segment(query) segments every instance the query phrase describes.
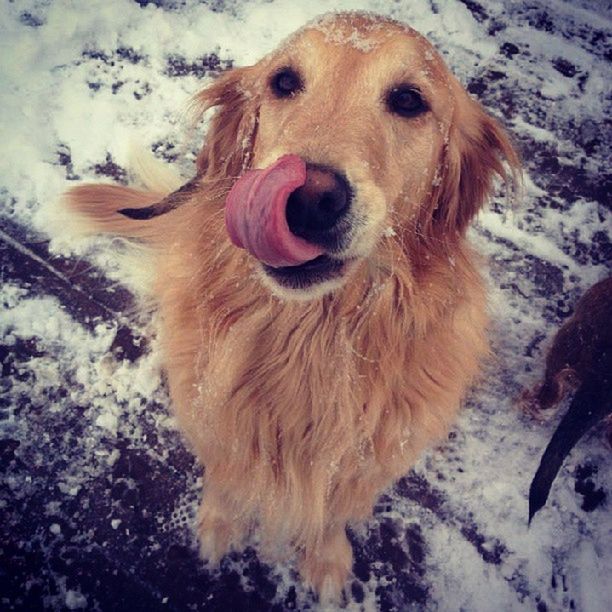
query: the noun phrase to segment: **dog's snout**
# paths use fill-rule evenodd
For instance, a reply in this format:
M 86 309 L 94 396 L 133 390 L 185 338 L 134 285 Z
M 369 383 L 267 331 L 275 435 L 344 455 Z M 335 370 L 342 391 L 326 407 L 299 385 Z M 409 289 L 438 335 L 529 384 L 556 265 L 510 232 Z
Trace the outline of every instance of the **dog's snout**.
M 290 231 L 295 235 L 316 243 L 325 242 L 325 238 L 337 225 L 339 221 L 346 213 L 350 207 L 351 191 L 347 181 L 342 175 L 331 169 L 307 163 L 306 183 L 291 193 L 287 202 L 286 217 Z

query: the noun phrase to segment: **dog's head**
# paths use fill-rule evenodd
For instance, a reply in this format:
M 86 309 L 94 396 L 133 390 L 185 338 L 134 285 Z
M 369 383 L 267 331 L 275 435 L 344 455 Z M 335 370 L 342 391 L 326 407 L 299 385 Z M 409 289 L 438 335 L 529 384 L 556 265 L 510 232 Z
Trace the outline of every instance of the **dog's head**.
M 232 241 L 259 259 L 265 284 L 286 297 L 311 298 L 339 288 L 361 260 L 374 258 L 383 248 L 407 248 L 408 243 L 451 244 L 462 237 L 469 223 L 491 192 L 494 175 L 505 177 L 504 160 L 513 170 L 518 167 L 517 156 L 502 129 L 467 93 L 451 74 L 434 48 L 419 33 L 396 21 L 361 13 L 344 13 L 325 16 L 291 36 L 281 47 L 253 66 L 230 70 L 197 96 L 201 109 L 219 106 L 198 162 L 200 172 L 213 177 L 238 177 L 227 199 L 226 221 Z M 390 242 L 391 235 L 402 237 Z

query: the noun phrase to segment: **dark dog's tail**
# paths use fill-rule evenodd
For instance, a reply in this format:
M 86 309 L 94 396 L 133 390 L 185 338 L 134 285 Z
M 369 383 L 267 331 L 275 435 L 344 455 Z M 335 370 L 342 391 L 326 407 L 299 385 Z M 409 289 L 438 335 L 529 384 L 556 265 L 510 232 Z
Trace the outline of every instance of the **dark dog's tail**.
M 563 462 L 572 449 L 585 433 L 607 416 L 612 413 L 612 348 L 603 351 L 595 357 L 595 365 L 581 383 L 567 411 L 553 435 L 543 455 L 530 487 L 529 498 L 529 524 L 537 512 L 545 505 L 553 482 Z

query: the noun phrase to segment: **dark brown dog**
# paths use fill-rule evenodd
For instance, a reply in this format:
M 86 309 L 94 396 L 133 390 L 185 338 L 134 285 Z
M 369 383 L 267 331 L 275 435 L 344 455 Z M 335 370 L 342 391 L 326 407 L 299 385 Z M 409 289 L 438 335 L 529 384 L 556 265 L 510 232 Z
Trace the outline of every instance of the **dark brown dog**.
M 555 406 L 570 389 L 575 388 L 576 392 L 569 409 L 561 421 L 545 451 L 531 485 L 529 499 L 529 521 L 545 504 L 552 484 L 566 456 L 585 433 L 612 412 L 612 276 L 597 283 L 579 300 L 573 316 L 561 327 L 547 356 L 545 379 L 530 400 L 532 409 L 547 409 Z

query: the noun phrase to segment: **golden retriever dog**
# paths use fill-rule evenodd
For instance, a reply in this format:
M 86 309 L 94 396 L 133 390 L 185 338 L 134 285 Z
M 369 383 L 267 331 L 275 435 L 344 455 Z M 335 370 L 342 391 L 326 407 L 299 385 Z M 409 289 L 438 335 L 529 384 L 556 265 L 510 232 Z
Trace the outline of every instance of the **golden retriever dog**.
M 204 493 L 197 526 L 203 556 L 214 562 L 257 529 L 264 558 L 294 550 L 303 579 L 319 593 L 339 594 L 352 568 L 352 551 L 345 532 L 347 525 L 367 518 L 378 495 L 406 472 L 425 448 L 443 439 L 487 352 L 485 294 L 475 255 L 466 241 L 466 228 L 491 193 L 495 177 L 514 178 L 518 170 L 518 158 L 504 131 L 465 91 L 427 40 L 404 24 L 368 13 L 328 14 L 305 26 L 255 65 L 228 70 L 194 98 L 200 113 L 215 108 L 193 179 L 171 194 L 107 185 L 82 185 L 68 192 L 68 205 L 100 232 L 132 238 L 149 246 L 143 266 L 154 266 L 156 279 L 152 291 L 160 316 L 160 336 L 174 414 L 190 446 L 204 467 Z

